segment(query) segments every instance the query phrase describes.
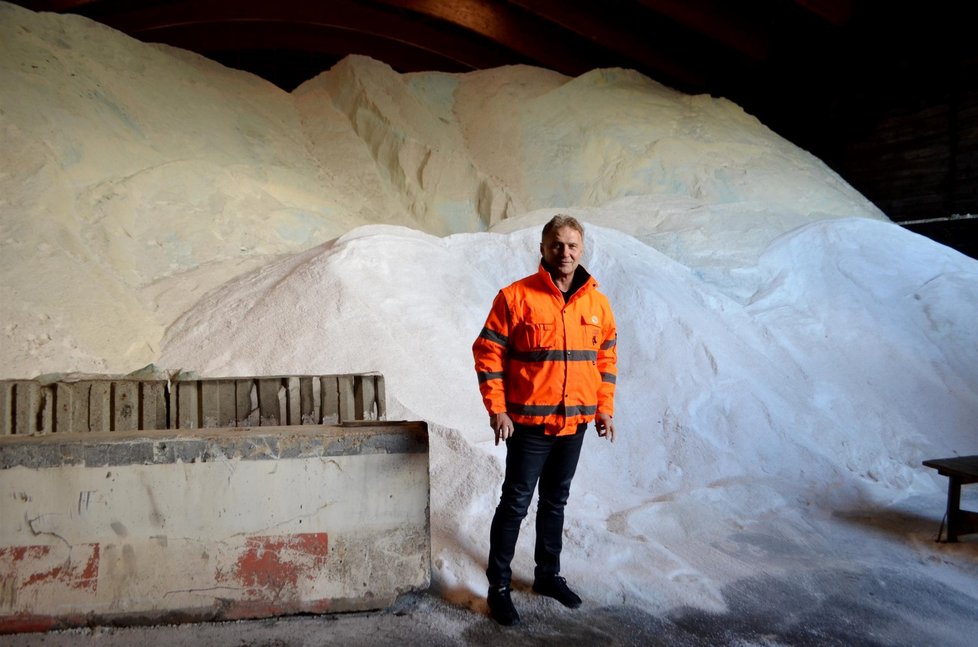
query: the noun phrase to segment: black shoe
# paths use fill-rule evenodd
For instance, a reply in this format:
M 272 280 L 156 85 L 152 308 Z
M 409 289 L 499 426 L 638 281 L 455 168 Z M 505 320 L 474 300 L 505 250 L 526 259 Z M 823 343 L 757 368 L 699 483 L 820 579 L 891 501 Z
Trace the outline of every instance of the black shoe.
M 512 626 L 520 624 L 520 617 L 511 600 L 511 589 L 509 585 L 497 587 L 491 587 L 488 592 L 487 599 L 491 617 L 499 624 L 505 626 Z
M 582 602 L 581 598 L 568 587 L 565 579 L 559 575 L 554 577 L 542 580 L 536 580 L 533 585 L 532 590 L 541 595 L 553 598 L 565 606 L 569 608 L 575 609 L 581 606 Z

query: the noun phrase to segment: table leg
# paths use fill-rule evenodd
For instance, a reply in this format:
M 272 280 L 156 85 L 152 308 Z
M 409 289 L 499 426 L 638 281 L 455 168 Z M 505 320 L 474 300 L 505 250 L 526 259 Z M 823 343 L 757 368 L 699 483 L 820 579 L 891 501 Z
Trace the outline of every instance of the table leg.
M 960 531 L 960 502 L 961 480 L 954 476 L 949 476 L 947 511 L 947 543 L 954 543 L 958 541 L 958 535 Z

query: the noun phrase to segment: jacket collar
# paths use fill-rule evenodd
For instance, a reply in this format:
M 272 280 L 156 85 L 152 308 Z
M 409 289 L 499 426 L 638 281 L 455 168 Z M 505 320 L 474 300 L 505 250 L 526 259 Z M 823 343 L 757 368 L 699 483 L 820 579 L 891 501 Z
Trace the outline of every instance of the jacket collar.
M 589 273 L 582 265 L 578 265 L 573 278 L 570 291 L 571 296 L 585 288 L 590 289 L 597 286 L 597 283 Z M 549 286 L 555 294 L 562 296 L 560 289 L 556 286 L 548 269 L 545 261 L 541 259 L 537 274 L 541 277 L 545 284 Z

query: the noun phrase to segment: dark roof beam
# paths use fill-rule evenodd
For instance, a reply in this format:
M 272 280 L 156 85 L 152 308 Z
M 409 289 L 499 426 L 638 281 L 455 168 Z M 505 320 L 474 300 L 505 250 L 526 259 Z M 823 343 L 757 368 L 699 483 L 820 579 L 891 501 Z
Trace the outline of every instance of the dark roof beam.
M 248 22 L 201 23 L 152 30 L 153 40 L 197 52 L 224 62 L 234 60 L 237 52 L 284 52 L 309 53 L 310 62 L 317 60 L 316 55 L 332 57 L 334 63 L 349 54 L 365 55 L 385 62 L 399 72 L 433 70 L 464 72 L 482 68 L 473 66 L 470 62 L 462 62 L 451 54 L 416 47 L 410 43 L 342 28 L 286 23 L 265 23 L 252 21 Z M 486 66 L 494 66 L 491 57 L 486 55 Z M 324 70 L 310 69 L 309 78 Z
M 509 4 L 479 0 L 455 0 L 448 2 L 437 0 L 376 0 L 377 3 L 453 25 L 484 38 L 495 42 L 530 62 L 571 76 L 575 76 L 594 68 L 595 50 L 582 52 L 581 44 L 564 30 L 528 14 Z
M 853 0 L 794 0 L 795 4 L 807 11 L 815 15 L 837 27 L 841 27 L 847 25 L 851 20 L 853 16 Z
M 732 3 L 722 0 L 639 0 L 639 4 L 651 12 L 660 15 L 752 60 L 759 61 L 767 59 L 770 54 L 771 45 L 770 38 L 766 31 L 758 27 L 756 18 L 745 17 L 745 3 Z
M 84 6 L 98 4 L 99 0 L 33 0 L 29 2 L 23 2 L 17 3 L 30 8 L 32 11 L 41 12 L 45 11 L 61 13 L 77 11 Z
M 512 4 L 517 5 L 547 21 L 558 25 L 582 39 L 616 54 L 618 67 L 635 67 L 655 76 L 658 80 L 678 84 L 686 88 L 702 89 L 706 85 L 707 75 L 693 66 L 679 62 L 656 45 L 658 35 L 651 29 L 645 33 L 640 33 L 635 30 L 636 23 L 627 16 L 620 16 L 609 10 L 590 3 L 575 2 L 568 0 L 511 0 Z
M 248 39 L 256 36 L 261 29 L 296 30 L 343 30 L 370 38 L 392 41 L 453 62 L 453 69 L 478 69 L 520 62 L 517 57 L 488 41 L 480 42 L 456 29 L 416 20 L 403 12 L 393 12 L 364 3 L 347 0 L 333 0 L 327 3 L 278 2 L 271 3 L 260 0 L 185 0 L 157 5 L 143 6 L 105 16 L 102 20 L 109 25 L 142 40 L 162 42 L 198 51 L 214 50 L 208 41 L 213 37 L 198 27 L 216 28 L 222 25 L 254 24 L 257 28 L 227 32 L 224 43 L 231 49 L 230 34 L 240 33 L 243 39 L 236 46 L 241 49 L 254 48 Z M 179 37 L 181 29 L 196 35 Z M 316 45 L 305 37 L 305 46 Z

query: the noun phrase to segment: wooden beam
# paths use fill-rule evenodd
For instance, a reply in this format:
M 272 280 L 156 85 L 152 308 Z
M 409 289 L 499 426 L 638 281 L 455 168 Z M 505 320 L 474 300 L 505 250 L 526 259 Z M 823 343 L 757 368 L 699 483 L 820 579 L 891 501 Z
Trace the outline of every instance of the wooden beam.
M 316 32 L 337 42 L 354 43 L 360 37 L 376 49 L 383 40 L 391 44 L 384 49 L 403 52 L 413 48 L 421 53 L 414 58 L 447 61 L 456 69 L 478 69 L 527 61 L 488 42 L 481 42 L 454 27 L 416 19 L 410 12 L 392 11 L 386 7 L 352 0 L 308 3 L 303 2 L 251 0 L 180 0 L 173 2 L 149 5 L 132 4 L 97 18 L 104 23 L 142 40 L 161 42 L 197 51 L 234 48 L 249 49 L 274 48 L 286 49 L 309 48 L 313 51 L 333 51 L 330 45 L 316 44 Z M 290 32 L 296 34 L 291 47 L 287 40 Z M 98 4 L 89 0 L 88 5 Z
M 563 30 L 522 11 L 512 3 L 478 0 L 377 0 L 378 3 L 450 24 L 483 38 L 492 41 L 537 65 L 545 67 L 570 75 L 578 75 L 595 67 L 594 51 L 582 46 L 587 44 L 574 42 Z
M 853 4 L 852 0 L 794 0 L 795 4 L 809 12 L 816 15 L 826 21 L 837 27 L 841 27 L 849 24 L 853 16 Z
M 755 61 L 761 61 L 767 59 L 770 53 L 770 38 L 764 29 L 758 26 L 758 22 L 744 9 L 736 9 L 744 5 L 717 0 L 639 0 L 639 4 L 648 10 L 675 22 Z
M 99 4 L 100 0 L 27 0 L 16 3 L 33 11 L 40 12 L 47 12 L 64 13 L 76 11 L 86 6 Z
M 400 41 L 346 29 L 316 25 L 285 23 L 234 22 L 230 23 L 199 23 L 154 29 L 140 33 L 142 40 L 162 43 L 197 52 L 235 68 L 234 52 L 255 53 L 268 50 L 272 66 L 283 63 L 274 60 L 284 52 L 306 53 L 308 57 L 307 63 L 314 66 L 324 55 L 332 59 L 322 70 L 349 54 L 360 54 L 383 61 L 399 72 L 435 70 L 449 72 L 464 72 L 503 65 L 511 62 L 488 52 L 475 50 L 461 57 L 455 52 L 440 53 L 429 48 L 422 49 Z
M 663 34 L 651 29 L 644 29 L 628 16 L 620 16 L 594 3 L 568 0 L 512 0 L 512 4 L 517 5 L 534 14 L 544 21 L 553 23 L 583 40 L 614 53 L 617 60 L 616 65 L 623 67 L 636 67 L 662 81 L 679 84 L 686 87 L 701 87 L 706 84 L 707 75 L 685 61 L 679 62 L 676 57 L 666 53 L 670 48 L 661 46 Z
M 142 40 L 161 42 L 200 52 L 273 49 L 312 52 L 342 56 L 341 48 L 379 58 L 402 70 L 428 65 L 447 71 L 471 70 L 520 63 L 542 66 L 574 77 L 596 67 L 629 67 L 690 93 L 737 83 L 748 64 L 769 54 L 764 33 L 718 0 L 634 0 L 606 5 L 584 0 L 332 0 L 328 2 L 302 2 L 298 0 L 176 0 L 148 3 L 125 3 L 96 0 L 40 0 L 32 4 L 77 11 Z

